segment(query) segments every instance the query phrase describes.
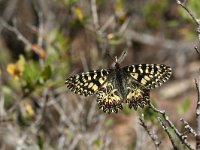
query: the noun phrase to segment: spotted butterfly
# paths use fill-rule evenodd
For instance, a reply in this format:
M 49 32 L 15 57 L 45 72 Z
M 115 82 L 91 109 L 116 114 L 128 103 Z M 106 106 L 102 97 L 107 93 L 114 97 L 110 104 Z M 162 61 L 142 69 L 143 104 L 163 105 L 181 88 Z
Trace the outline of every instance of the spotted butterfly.
M 68 88 L 73 92 L 77 94 L 87 96 L 95 94 L 97 95 L 97 101 L 100 109 L 107 113 L 118 112 L 118 110 L 123 108 L 122 105 L 124 103 L 128 103 L 129 108 L 134 108 L 135 110 L 139 107 L 143 108 L 147 103 L 150 98 L 150 90 L 160 86 L 169 79 L 172 73 L 172 69 L 168 66 L 161 64 L 140 64 L 136 65 L 128 66 L 121 68 L 117 62 L 115 65 L 115 69 L 104 69 L 91 71 L 77 75 L 71 76 L 65 82 Z

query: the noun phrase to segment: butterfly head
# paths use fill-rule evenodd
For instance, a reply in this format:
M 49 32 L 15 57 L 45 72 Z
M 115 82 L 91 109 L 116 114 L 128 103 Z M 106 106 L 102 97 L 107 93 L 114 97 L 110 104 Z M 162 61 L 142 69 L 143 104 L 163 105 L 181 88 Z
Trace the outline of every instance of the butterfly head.
M 115 68 L 118 69 L 120 68 L 120 66 L 117 56 L 115 58 Z

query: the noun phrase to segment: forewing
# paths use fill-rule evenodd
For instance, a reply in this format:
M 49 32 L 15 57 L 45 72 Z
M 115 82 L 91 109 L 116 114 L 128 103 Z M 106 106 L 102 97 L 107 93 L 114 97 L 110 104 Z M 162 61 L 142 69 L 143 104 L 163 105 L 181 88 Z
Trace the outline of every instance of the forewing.
M 76 93 L 77 94 L 86 96 L 93 95 L 101 86 L 108 78 L 111 71 L 110 69 L 104 69 L 100 70 L 97 70 L 91 71 L 77 75 L 71 76 L 68 79 L 67 78 L 65 82 L 67 86 L 71 91 Z
M 172 69 L 168 66 L 161 64 L 138 64 L 140 65 L 135 65 L 124 67 L 123 70 L 124 71 L 133 78 L 134 81 L 139 84 L 143 86 L 148 89 L 153 89 L 160 86 L 170 78 L 172 73 Z

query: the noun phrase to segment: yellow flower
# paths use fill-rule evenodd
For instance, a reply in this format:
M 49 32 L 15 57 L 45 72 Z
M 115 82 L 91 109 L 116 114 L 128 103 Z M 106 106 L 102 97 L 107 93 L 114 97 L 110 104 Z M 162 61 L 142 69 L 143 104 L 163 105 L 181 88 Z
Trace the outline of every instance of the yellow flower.
M 77 7 L 73 9 L 74 12 L 77 17 L 80 21 L 83 21 L 84 17 L 83 11 L 78 7 Z
M 20 56 L 19 60 L 15 63 L 16 64 L 11 63 L 7 65 L 7 72 L 12 76 L 14 80 L 19 80 L 20 76 L 21 78 L 24 70 L 25 60 L 23 56 Z
M 31 102 L 26 102 L 25 104 L 25 108 L 26 112 L 29 117 L 33 117 L 35 113 L 30 103 Z

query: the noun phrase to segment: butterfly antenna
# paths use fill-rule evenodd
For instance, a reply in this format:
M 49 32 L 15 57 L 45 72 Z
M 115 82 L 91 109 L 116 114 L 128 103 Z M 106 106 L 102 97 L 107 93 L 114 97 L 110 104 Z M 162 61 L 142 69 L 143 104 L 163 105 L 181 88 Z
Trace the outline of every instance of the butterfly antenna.
M 111 66 L 114 67 L 116 63 L 116 57 L 114 61 L 113 57 L 111 57 L 111 56 L 107 51 L 106 56 L 107 56 L 111 59 L 113 63 L 112 64 Z
M 128 49 L 125 49 L 121 54 L 118 60 L 118 63 L 120 63 L 124 60 L 128 53 Z

